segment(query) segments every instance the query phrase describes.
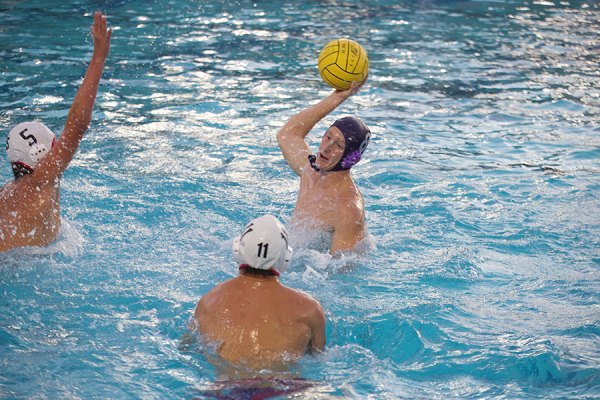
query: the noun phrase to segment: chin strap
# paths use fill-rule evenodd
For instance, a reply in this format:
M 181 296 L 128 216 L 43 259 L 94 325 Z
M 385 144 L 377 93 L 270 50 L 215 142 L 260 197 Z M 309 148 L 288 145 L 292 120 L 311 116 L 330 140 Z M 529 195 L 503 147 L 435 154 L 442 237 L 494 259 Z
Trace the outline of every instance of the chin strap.
M 15 179 L 19 178 L 32 173 L 34 169 L 21 162 L 13 162 L 15 163 L 11 163 L 12 168 Z
M 310 164 L 313 169 L 317 172 L 321 171 L 320 170 L 320 168 L 316 166 L 315 161 L 316 163 L 316 156 L 314 155 L 309 155 L 308 158 Z

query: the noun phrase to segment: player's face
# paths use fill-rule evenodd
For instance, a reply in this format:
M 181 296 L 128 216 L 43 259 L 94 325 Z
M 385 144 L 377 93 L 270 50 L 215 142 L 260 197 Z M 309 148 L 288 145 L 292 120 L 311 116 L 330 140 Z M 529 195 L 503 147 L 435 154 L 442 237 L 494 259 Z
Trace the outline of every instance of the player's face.
M 343 155 L 345 147 L 345 140 L 343 135 L 337 127 L 331 126 L 326 132 L 321 142 L 315 162 L 317 167 L 323 170 L 328 170 L 334 167 L 340 160 Z

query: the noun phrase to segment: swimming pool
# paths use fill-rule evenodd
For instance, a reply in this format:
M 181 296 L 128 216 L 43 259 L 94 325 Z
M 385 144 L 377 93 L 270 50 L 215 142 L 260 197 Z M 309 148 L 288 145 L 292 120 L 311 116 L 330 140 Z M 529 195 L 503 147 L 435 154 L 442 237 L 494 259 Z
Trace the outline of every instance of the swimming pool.
M 370 125 L 374 135 L 364 160 L 353 171 L 365 199 L 367 222 L 376 247 L 349 270 L 343 268 L 347 260 L 332 260 L 321 250 L 299 246 L 284 283 L 311 293 L 323 304 L 327 317 L 327 350 L 324 356 L 302 359 L 295 372 L 316 384 L 304 398 L 541 398 L 589 399 L 600 397 L 600 279 L 599 174 L 600 170 L 599 5 L 584 1 L 303 1 L 282 3 L 240 1 L 208 4 L 198 1 L 141 1 L 74 2 L 14 1 L 0 4 L 0 127 L 3 132 L 24 119 L 39 118 L 55 131 L 60 131 L 91 51 L 91 39 L 87 34 L 94 9 L 103 9 L 115 30 L 92 126 L 62 182 L 62 233 L 49 248 L 17 250 L 0 256 L 0 398 L 201 398 L 218 376 L 200 352 L 180 345 L 198 297 L 237 272 L 229 253 L 229 241 L 247 221 L 267 211 L 289 221 L 299 182 L 281 158 L 274 134 L 290 115 L 329 93 L 314 69 L 319 48 L 334 37 L 347 36 L 363 43 L 370 56 L 370 84 L 316 128 L 321 131 L 338 115 L 356 113 Z M 12 178 L 6 162 L 0 173 L 3 183 Z

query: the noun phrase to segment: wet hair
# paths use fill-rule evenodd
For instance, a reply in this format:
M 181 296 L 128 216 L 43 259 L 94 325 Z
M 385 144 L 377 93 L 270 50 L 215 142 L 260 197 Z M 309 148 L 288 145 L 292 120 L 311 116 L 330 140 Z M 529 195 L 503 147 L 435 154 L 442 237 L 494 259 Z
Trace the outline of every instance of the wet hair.
M 249 275 L 256 276 L 264 277 L 271 276 L 278 276 L 279 274 L 275 271 L 272 269 L 264 270 L 251 267 L 250 266 L 246 264 L 242 264 L 239 268 L 240 272 L 244 271 L 243 272 Z
M 11 163 L 12 168 L 15 179 L 17 179 L 29 174 L 33 173 L 33 169 L 29 168 L 30 167 L 23 165 L 25 164 L 14 162 L 16 163 Z

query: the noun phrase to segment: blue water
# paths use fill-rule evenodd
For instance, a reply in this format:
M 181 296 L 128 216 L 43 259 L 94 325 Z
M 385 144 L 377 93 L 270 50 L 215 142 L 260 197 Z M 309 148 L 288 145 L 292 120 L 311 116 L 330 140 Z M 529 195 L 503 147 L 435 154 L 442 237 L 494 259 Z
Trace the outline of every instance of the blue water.
M 304 358 L 293 371 L 316 385 L 296 398 L 407 399 L 485 398 L 500 399 L 600 399 L 600 95 L 600 5 L 591 1 L 309 1 L 286 2 L 116 1 L 1 1 L 0 5 L 0 130 L 5 133 L 16 123 L 36 117 L 59 133 L 92 50 L 88 31 L 94 9 L 103 9 L 115 31 L 92 125 L 62 182 L 62 230 L 59 239 L 47 248 L 19 249 L 0 256 L 0 398 L 101 398 L 135 399 L 202 398 L 219 376 L 198 347 L 181 345 L 197 300 L 215 284 L 238 273 L 229 253 L 230 240 L 248 220 L 268 211 L 289 222 L 299 183 L 282 159 L 274 135 L 288 117 L 330 93 L 315 71 L 319 47 L 341 35 L 362 42 L 370 56 L 370 83 L 319 125 L 309 139 L 314 149 L 327 125 L 340 115 L 357 114 L 371 126 L 374 135 L 364 161 L 352 170 L 365 199 L 367 222 L 374 246 L 366 258 L 333 260 L 322 250 L 302 245 L 310 239 L 296 232 L 297 254 L 282 282 L 313 294 L 323 305 L 327 318 L 327 352 L 322 356 Z M 7 161 L 0 170 L 2 184 L 12 178 Z

